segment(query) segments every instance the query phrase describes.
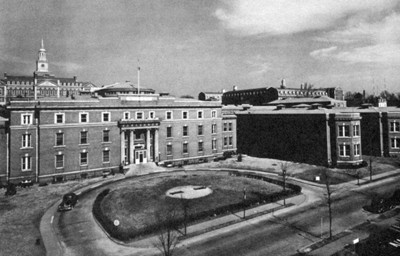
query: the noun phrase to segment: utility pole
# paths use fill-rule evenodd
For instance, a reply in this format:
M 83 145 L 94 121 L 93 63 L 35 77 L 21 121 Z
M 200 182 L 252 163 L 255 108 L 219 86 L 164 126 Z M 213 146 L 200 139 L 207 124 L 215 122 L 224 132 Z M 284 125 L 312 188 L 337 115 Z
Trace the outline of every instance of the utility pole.
M 245 206 L 246 198 L 246 188 L 243 188 L 243 219 L 247 218 L 246 217 L 246 204 Z

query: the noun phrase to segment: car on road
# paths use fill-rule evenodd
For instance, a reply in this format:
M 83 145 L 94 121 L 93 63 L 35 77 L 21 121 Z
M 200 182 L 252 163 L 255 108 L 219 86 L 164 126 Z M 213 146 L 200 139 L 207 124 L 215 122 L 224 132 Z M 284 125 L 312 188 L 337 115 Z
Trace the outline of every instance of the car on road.
M 58 211 L 68 211 L 73 209 L 78 201 L 78 196 L 74 193 L 68 193 L 64 195 L 61 203 L 60 203 L 58 207 Z

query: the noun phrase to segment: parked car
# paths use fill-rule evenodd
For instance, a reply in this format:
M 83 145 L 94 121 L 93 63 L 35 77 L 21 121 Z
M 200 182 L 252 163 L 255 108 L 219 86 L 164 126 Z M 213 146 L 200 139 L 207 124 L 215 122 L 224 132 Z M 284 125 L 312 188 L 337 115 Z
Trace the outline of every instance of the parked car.
M 62 201 L 58 207 L 58 211 L 67 211 L 72 210 L 75 206 L 78 200 L 78 196 L 74 193 L 68 193 L 63 196 L 63 200 Z
M 33 186 L 33 184 L 32 180 L 28 179 L 24 179 L 26 180 L 22 180 L 19 184 L 22 188 Z
M 374 213 L 383 213 L 396 207 L 397 206 L 393 203 L 391 198 L 376 198 L 371 201 L 371 204 L 363 207 L 364 210 Z
M 212 160 L 215 162 L 226 160 L 228 158 L 225 156 L 218 156 L 220 157 L 216 157 Z

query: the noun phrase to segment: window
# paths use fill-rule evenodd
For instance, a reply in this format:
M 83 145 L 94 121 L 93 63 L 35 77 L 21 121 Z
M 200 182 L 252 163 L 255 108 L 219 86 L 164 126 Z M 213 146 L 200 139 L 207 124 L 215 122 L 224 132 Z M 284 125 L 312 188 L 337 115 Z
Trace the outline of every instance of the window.
M 231 131 L 232 131 L 232 123 L 230 121 L 228 130 Z
M 354 154 L 355 156 L 359 156 L 361 151 L 361 145 L 359 144 L 355 144 L 354 147 Z
M 55 167 L 58 168 L 63 168 L 64 166 L 64 156 L 61 152 L 61 154 L 56 155 L 55 160 Z
M 183 144 L 183 151 L 181 151 L 185 154 L 189 153 L 188 152 L 188 144 L 189 143 L 185 142 Z
M 102 122 L 110 122 L 111 121 L 110 117 L 110 113 L 108 112 L 102 112 Z
M 211 113 L 212 118 L 216 118 L 217 116 L 217 111 L 213 110 Z
M 80 165 L 87 165 L 88 163 L 88 152 L 80 152 Z
M 349 125 L 340 125 L 338 126 L 339 130 L 339 137 L 349 137 Z
M 166 114 L 166 118 L 167 120 L 171 120 L 173 118 L 172 115 L 172 111 L 167 111 Z
M 103 152 L 103 163 L 109 163 L 110 161 L 110 151 L 108 149 L 104 149 Z
M 21 167 L 22 171 L 27 171 L 31 170 L 31 156 L 30 156 L 26 154 L 26 155 L 21 158 Z
M 167 138 L 173 137 L 172 136 L 172 127 L 167 127 Z
M 80 144 L 87 144 L 88 142 L 87 138 L 88 132 L 86 131 L 81 131 L 80 134 Z
M 64 144 L 64 136 L 63 132 L 57 132 L 56 135 L 56 141 L 55 145 L 58 146 L 63 146 Z
M 183 111 L 182 114 L 182 119 L 188 119 L 188 112 L 187 111 Z
M 400 122 L 398 121 L 390 121 L 390 131 L 393 132 L 399 132 L 400 130 Z
M 203 135 L 203 125 L 198 125 L 198 135 Z
M 360 125 L 354 125 L 353 128 L 353 136 L 360 136 Z
M 217 141 L 218 140 L 214 139 L 212 141 L 212 150 L 217 150 Z
M 228 137 L 224 137 L 224 146 L 227 146 L 228 144 Z
M 231 135 L 229 138 L 229 145 L 232 146 L 233 144 L 233 138 Z
M 228 123 L 224 122 L 223 129 L 223 131 L 227 131 L 227 124 Z
M 400 148 L 400 138 L 391 138 L 391 146 L 392 148 L 396 148 L 396 149 Z
M 340 145 L 339 146 L 339 156 L 346 157 L 346 156 L 350 156 L 350 145 L 342 144 Z
M 21 124 L 24 125 L 28 125 L 32 124 L 32 114 L 22 114 L 21 117 Z
M 154 111 L 150 111 L 149 113 L 149 117 L 150 119 L 154 119 L 155 117 L 155 112 Z
M 143 112 L 136 112 L 136 119 L 141 120 L 143 119 Z
M 88 113 L 80 113 L 80 123 L 87 123 L 89 120 L 88 121 L 89 117 Z
M 198 119 L 202 119 L 203 117 L 203 111 L 202 110 L 197 112 L 197 117 Z
M 211 126 L 212 130 L 211 128 L 212 134 L 214 134 L 216 133 L 217 124 L 212 124 Z
M 31 147 L 31 134 L 23 134 L 22 137 L 22 148 L 26 148 Z
M 183 127 L 183 136 L 188 136 L 188 126 L 186 125 L 184 126 Z
M 63 124 L 64 122 L 64 114 L 62 113 L 59 113 L 55 114 L 55 123 L 58 124 Z
M 130 112 L 124 112 L 123 117 L 125 120 L 131 119 L 130 118 Z
M 172 155 L 172 149 L 173 151 L 172 144 L 168 144 L 167 147 L 167 155 Z
M 110 141 L 109 132 L 111 131 L 107 130 L 104 130 L 103 133 L 103 142 L 109 142 Z
M 203 141 L 199 141 L 198 144 L 198 151 L 201 152 L 203 151 Z

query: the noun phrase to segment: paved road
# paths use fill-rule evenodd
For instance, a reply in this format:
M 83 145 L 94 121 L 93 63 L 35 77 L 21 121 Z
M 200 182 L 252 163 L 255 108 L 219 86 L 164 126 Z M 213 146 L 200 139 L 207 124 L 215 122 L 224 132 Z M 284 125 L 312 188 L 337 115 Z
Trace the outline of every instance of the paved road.
M 314 241 L 319 241 L 321 234 L 321 216 L 323 219 L 323 236 L 328 237 L 328 218 L 327 207 L 318 207 L 318 204 L 313 207 L 304 209 L 300 208 L 279 217 L 268 220 L 237 230 L 223 234 L 222 235 L 191 244 L 178 249 L 176 255 L 271 255 L 291 255 L 296 254 L 296 250 L 300 248 L 308 245 Z M 334 197 L 333 208 L 333 233 L 361 223 L 372 217 L 370 213 L 362 211 L 361 208 L 369 202 L 371 193 L 381 193 L 399 188 L 400 177 L 387 179 L 382 183 L 372 185 L 353 191 L 339 190 Z
M 326 207 L 320 207 L 321 201 L 312 206 L 308 205 L 301 206 L 278 217 L 248 220 L 248 225 L 241 228 L 226 232 L 217 232 L 211 237 L 208 233 L 185 240 L 177 250 L 175 255 L 293 255 L 298 249 L 320 239 L 321 231 L 321 217 L 323 217 L 323 235 L 327 237 L 328 227 L 327 222 L 328 216 Z M 151 255 L 157 252 L 154 248 L 146 248 L 123 246 L 117 244 L 108 238 L 97 224 L 92 216 L 91 206 L 96 196 L 103 188 L 88 193 L 83 196 L 73 211 L 57 213 L 53 222 L 58 224 L 57 234 L 62 242 L 64 255 Z M 334 211 L 334 232 L 360 223 L 368 219 L 369 214 L 361 211 L 361 207 L 367 203 L 373 190 L 380 193 L 397 187 L 400 177 L 396 178 L 390 178 L 384 181 L 363 187 L 354 191 L 347 190 L 353 185 L 347 185 L 335 192 Z M 312 192 L 308 195 L 322 194 L 325 190 L 322 188 L 306 185 L 302 185 Z M 141 177 L 137 179 L 146 179 L 146 177 Z M 118 186 L 117 183 L 110 186 Z

